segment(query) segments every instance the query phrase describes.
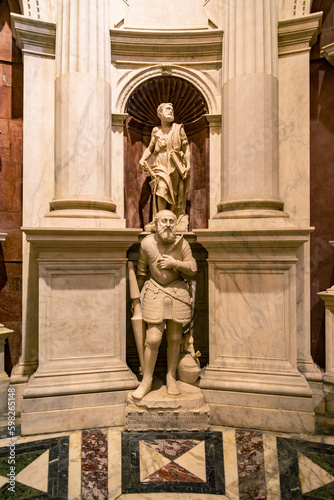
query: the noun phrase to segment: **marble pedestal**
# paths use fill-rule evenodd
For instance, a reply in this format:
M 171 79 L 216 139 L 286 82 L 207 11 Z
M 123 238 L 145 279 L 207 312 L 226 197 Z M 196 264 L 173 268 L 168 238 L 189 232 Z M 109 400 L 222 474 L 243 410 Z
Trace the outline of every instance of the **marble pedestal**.
M 94 427 L 124 425 L 124 408 L 128 391 L 136 388 L 139 382 L 126 365 L 125 356 L 126 328 L 126 251 L 137 239 L 139 230 L 95 229 L 59 229 L 38 228 L 24 230 L 28 240 L 38 254 L 39 278 L 38 292 L 39 296 L 39 367 L 30 379 L 23 393 L 22 434 L 62 431 Z
M 197 387 L 178 381 L 177 383 L 181 394 L 178 396 L 168 396 L 166 386 L 158 382 L 154 384 L 151 392 L 139 401 L 134 399 L 130 393 L 127 400 L 126 415 L 126 430 L 131 431 L 146 431 L 150 430 L 161 431 L 183 430 L 192 431 L 201 431 L 208 430 L 210 423 L 210 411 L 208 406 L 205 402 L 202 391 Z
M 297 367 L 296 294 L 296 250 L 308 240 L 309 229 L 295 228 L 291 222 L 277 221 L 261 221 L 261 225 L 253 221 L 233 221 L 230 226 L 226 221 L 224 229 L 195 230 L 199 242 L 209 251 L 209 364 L 201 378 L 200 384 L 211 413 L 211 424 L 263 429 L 276 431 L 314 433 L 314 418 L 311 389 Z

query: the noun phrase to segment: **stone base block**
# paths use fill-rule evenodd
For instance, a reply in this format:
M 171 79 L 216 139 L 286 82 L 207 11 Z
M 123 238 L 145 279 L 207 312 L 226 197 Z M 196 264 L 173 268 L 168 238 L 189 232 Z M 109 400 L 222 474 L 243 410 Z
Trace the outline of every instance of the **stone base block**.
M 147 431 L 151 430 L 158 431 L 179 431 L 183 430 L 190 431 L 205 431 L 209 429 L 210 423 L 210 410 L 207 404 L 202 407 L 203 408 L 187 410 L 175 410 L 171 411 L 165 410 L 143 410 L 133 407 L 126 407 L 126 430 L 131 431 Z
M 264 394 L 237 393 L 233 392 L 203 390 L 206 401 L 210 408 L 210 419 L 211 425 L 237 427 L 289 433 L 314 433 L 315 429 L 315 416 L 313 411 L 312 398 L 292 397 Z
M 206 404 L 201 390 L 197 387 L 179 381 L 177 382 L 180 392 L 180 396 L 169 396 L 165 387 L 159 381 L 154 385 L 152 391 L 140 401 L 134 399 L 131 394 L 128 397 L 126 412 L 126 430 L 133 431 L 149 431 L 147 430 L 164 431 L 184 430 L 191 431 L 203 431 L 208 430 L 210 423 L 210 410 L 208 405 Z
M 99 427 L 123 426 L 125 422 L 125 405 L 128 391 L 119 391 L 107 393 L 71 395 L 54 397 L 36 398 L 23 399 L 23 410 L 21 418 L 21 429 L 22 435 L 29 435 L 54 432 L 59 432 Z

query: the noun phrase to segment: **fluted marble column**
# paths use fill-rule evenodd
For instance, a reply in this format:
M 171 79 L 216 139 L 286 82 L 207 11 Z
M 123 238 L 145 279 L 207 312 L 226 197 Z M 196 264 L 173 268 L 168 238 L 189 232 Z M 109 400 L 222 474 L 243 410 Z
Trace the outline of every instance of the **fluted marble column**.
M 111 130 L 110 106 L 111 102 L 110 69 L 110 49 L 108 25 L 109 17 L 109 2 L 105 0 L 58 0 L 56 56 L 57 69 L 55 85 L 56 102 L 55 119 L 55 197 L 50 204 L 52 209 L 57 210 L 72 209 L 76 210 L 93 209 L 108 211 L 115 211 L 115 205 L 111 199 L 111 170 L 110 166 Z
M 224 41 L 223 98 L 223 159 L 222 198 L 218 206 L 218 218 L 253 217 L 274 217 L 282 215 L 283 204 L 278 195 L 278 86 L 277 23 L 277 0 L 224 0 Z

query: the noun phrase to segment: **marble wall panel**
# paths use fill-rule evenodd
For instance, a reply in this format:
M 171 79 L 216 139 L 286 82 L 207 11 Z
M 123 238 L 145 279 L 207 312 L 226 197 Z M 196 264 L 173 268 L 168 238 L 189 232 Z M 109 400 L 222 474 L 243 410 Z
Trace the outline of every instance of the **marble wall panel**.
M 6 241 L 1 244 L 0 253 L 0 322 L 15 331 L 6 342 L 6 369 L 9 374 L 13 365 L 17 362 L 21 349 L 21 311 L 22 237 L 20 231 L 22 220 L 22 104 L 23 97 L 22 78 L 23 73 L 22 56 L 13 39 L 10 20 L 10 9 L 19 12 L 19 5 L 16 0 L 9 3 L 5 1 L 1 3 L 0 16 L 0 153 L 0 230 L 7 233 Z
M 57 263 L 52 265 L 42 264 L 40 270 L 40 330 L 43 337 L 40 349 L 40 367 L 53 360 L 62 359 L 71 363 L 71 358 L 86 358 L 87 362 L 107 352 L 109 357 L 118 354 L 118 349 L 115 345 L 116 336 L 111 333 L 116 331 L 121 321 L 122 309 L 119 304 L 119 296 L 120 284 L 124 277 L 122 268 L 118 265 L 86 263 Z M 96 318 L 100 318 L 97 325 Z M 99 335 L 95 335 L 98 328 Z M 94 342 L 90 341 L 94 337 Z

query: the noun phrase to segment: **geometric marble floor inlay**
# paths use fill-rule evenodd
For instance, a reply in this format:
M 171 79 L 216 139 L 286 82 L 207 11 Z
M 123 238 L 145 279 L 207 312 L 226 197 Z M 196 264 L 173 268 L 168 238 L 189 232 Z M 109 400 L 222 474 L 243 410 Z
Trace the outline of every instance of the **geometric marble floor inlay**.
M 221 432 L 122 432 L 122 493 L 129 495 L 136 494 L 151 494 L 160 492 L 199 495 L 207 494 L 216 495 L 225 495 L 224 474 L 223 441 Z
M 204 441 L 192 440 L 175 440 L 167 439 L 167 440 L 139 441 L 140 467 L 140 482 L 158 481 L 169 482 L 206 482 L 205 447 Z
M 15 451 L 15 494 L 8 489 L 9 453 L 5 427 L 0 428 L 0 500 L 22 499 L 87 500 L 302 500 L 334 500 L 334 437 L 330 435 L 287 435 L 243 429 L 221 428 L 204 432 L 127 432 L 121 427 L 80 430 L 49 435 L 22 437 L 17 432 Z

